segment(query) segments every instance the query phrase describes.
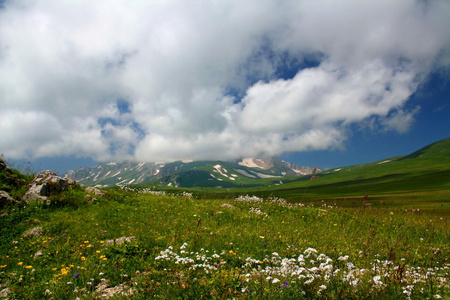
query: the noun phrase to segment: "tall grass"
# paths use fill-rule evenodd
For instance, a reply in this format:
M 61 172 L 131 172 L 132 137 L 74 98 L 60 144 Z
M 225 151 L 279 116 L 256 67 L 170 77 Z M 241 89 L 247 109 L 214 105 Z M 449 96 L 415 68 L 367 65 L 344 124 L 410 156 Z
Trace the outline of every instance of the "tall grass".
M 107 195 L 90 204 L 74 201 L 75 193 L 61 196 L 62 201 L 69 200 L 77 204 L 48 206 L 38 203 L 13 208 L 1 217 L 0 280 L 3 289 L 9 288 L 8 298 L 27 299 L 83 299 L 106 298 L 115 293 L 116 300 L 133 295 L 138 299 L 195 299 L 200 298 L 223 299 L 236 298 L 291 299 L 361 299 L 366 298 L 411 299 L 435 298 L 449 296 L 449 266 L 448 221 L 445 217 L 423 213 L 423 208 L 413 210 L 407 205 L 380 203 L 376 206 L 341 207 L 336 203 L 317 202 L 311 205 L 290 204 L 279 198 L 262 198 L 247 196 L 225 199 L 196 199 L 187 193 L 177 195 L 144 191 L 112 190 L 107 190 Z M 44 235 L 28 238 L 23 236 L 24 231 L 37 226 L 42 227 Z M 121 244 L 123 237 L 129 240 Z

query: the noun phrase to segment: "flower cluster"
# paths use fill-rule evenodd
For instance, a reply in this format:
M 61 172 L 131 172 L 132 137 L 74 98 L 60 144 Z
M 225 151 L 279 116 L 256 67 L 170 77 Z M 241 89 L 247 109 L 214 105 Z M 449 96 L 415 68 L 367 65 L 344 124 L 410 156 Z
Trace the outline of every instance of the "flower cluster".
M 424 287 L 432 280 L 436 288 L 446 290 L 449 286 L 448 279 L 450 264 L 440 268 L 423 268 L 404 265 L 397 265 L 390 260 L 382 261 L 374 258 L 370 268 L 359 268 L 349 261 L 349 255 L 341 256 L 335 260 L 313 248 L 308 248 L 295 257 L 287 258 L 281 257 L 277 252 L 273 252 L 271 256 L 267 256 L 263 259 L 245 258 L 240 268 L 241 270 L 237 276 L 242 279 L 248 285 L 254 280 L 264 279 L 272 284 L 281 286 L 295 285 L 302 289 L 310 287 L 319 295 L 324 294 L 330 281 L 346 284 L 353 290 L 363 290 L 368 289 L 374 292 L 386 290 L 390 281 L 395 280 L 400 286 L 407 300 L 417 287 L 416 295 L 424 292 Z M 162 254 L 154 259 L 158 261 L 164 261 L 166 266 L 184 264 L 191 270 L 196 270 L 200 269 L 207 273 L 213 272 L 226 265 L 230 254 L 237 254 L 232 251 L 228 252 L 224 251 L 220 254 L 208 255 L 208 250 L 201 249 L 200 252 L 188 252 L 184 250 L 189 246 L 185 243 L 181 246 L 179 254 L 170 247 L 159 254 Z M 244 290 L 249 290 L 248 286 Z
M 240 202 L 258 203 L 260 203 L 264 202 L 264 199 L 256 196 L 249 196 L 248 194 L 246 195 L 240 195 L 239 197 L 235 198 L 235 201 Z
M 125 186 L 119 186 L 122 190 L 136 193 L 141 194 L 148 194 L 160 196 L 169 196 L 173 197 L 190 198 L 194 198 L 193 193 L 186 192 L 184 191 L 178 194 L 166 193 L 166 191 L 163 191 L 153 190 L 149 188 L 144 188 L 138 189 L 132 188 Z
M 264 217 L 264 218 L 268 216 L 267 213 L 262 212 L 260 208 L 256 207 L 251 207 L 249 211 L 250 214 L 254 214 L 258 216 Z
M 277 197 L 270 197 L 266 199 L 253 195 L 254 196 L 249 196 L 248 194 L 246 195 L 241 195 L 234 199 L 238 202 L 257 203 L 265 203 L 283 206 L 288 207 L 302 207 L 305 205 L 301 203 L 290 203 L 285 199 Z

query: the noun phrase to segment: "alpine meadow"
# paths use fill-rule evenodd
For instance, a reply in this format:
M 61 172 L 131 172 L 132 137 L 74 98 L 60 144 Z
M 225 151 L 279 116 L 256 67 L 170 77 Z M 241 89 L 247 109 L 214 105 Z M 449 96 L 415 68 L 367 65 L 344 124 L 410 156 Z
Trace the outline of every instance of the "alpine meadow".
M 12 299 L 182 299 L 436 299 L 449 297 L 449 229 L 448 220 L 450 213 L 450 138 L 423 148 L 409 155 L 390 158 L 377 162 L 325 171 L 312 175 L 301 176 L 284 185 L 247 188 L 173 188 L 142 184 L 103 189 L 86 189 L 75 183 L 62 192 L 54 192 L 44 199 L 22 200 L 34 175 L 20 172 L 5 166 L 1 171 L 1 189 L 11 195 L 10 201 L 2 201 L 0 263 L 1 296 Z

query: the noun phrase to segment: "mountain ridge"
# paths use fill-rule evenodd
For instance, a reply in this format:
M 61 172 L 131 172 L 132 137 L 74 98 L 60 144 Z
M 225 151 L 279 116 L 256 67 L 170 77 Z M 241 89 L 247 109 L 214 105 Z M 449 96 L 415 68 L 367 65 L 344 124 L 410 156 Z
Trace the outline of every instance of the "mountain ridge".
M 173 186 L 185 186 L 184 182 L 189 182 L 188 186 L 214 186 L 219 187 L 228 186 L 257 185 L 256 180 L 271 178 L 281 182 L 281 178 L 305 175 L 313 173 L 314 167 L 300 166 L 274 158 L 242 158 L 232 161 L 209 160 L 201 161 L 177 161 L 168 163 L 136 162 L 130 161 L 101 163 L 94 167 L 85 167 L 74 170 L 69 170 L 65 175 L 86 186 L 94 186 L 109 187 L 117 185 L 121 185 L 138 184 L 153 181 L 157 183 Z

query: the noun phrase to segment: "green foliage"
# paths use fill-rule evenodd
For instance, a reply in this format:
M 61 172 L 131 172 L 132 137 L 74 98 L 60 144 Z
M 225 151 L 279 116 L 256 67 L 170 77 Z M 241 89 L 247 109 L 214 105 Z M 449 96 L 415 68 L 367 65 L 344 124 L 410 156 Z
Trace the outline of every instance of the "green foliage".
M 349 167 L 323 174 L 319 179 L 294 183 L 280 187 L 262 187 L 250 190 L 234 189 L 194 189 L 199 198 L 172 188 L 172 194 L 145 189 L 135 190 L 108 189 L 104 197 L 93 203 L 86 200 L 84 190 L 78 187 L 51 197 L 51 206 L 35 203 L 7 208 L 0 218 L 0 282 L 11 291 L 7 298 L 18 299 L 97 299 L 113 288 L 119 292 L 115 299 L 124 299 L 132 296 L 137 299 L 191 299 L 196 298 L 221 299 L 430 299 L 450 296 L 448 273 L 450 266 L 448 161 L 446 149 L 439 143 L 406 159 L 394 159 L 390 162 Z M 43 236 L 25 238 L 22 234 L 37 225 L 43 228 Z M 247 196 L 235 197 L 247 193 L 260 197 Z M 441 164 L 434 158 L 440 155 Z
M 74 208 L 78 208 L 88 203 L 88 200 L 85 198 L 86 194 L 84 188 L 78 185 L 79 186 L 71 187 L 65 191 L 57 193 L 54 193 L 48 197 L 50 207 L 60 207 L 69 206 Z M 57 189 L 55 186 L 55 190 Z
M 9 193 L 13 193 L 22 190 L 28 183 L 32 181 L 33 175 L 30 174 L 26 175 L 15 169 L 9 168 L 0 168 L 0 190 L 3 190 Z M 0 159 L 0 164 L 7 165 L 4 160 Z
M 96 292 L 102 285 L 122 290 L 124 299 L 131 291 L 136 299 L 204 298 L 219 299 L 316 299 L 331 298 L 352 299 L 371 298 L 404 299 L 412 284 L 411 298 L 431 298 L 435 295 L 449 295 L 448 283 L 443 285 L 441 280 L 449 266 L 448 218 L 424 213 L 422 209 L 411 211 L 406 200 L 393 205 L 386 203 L 365 207 L 348 208 L 319 201 L 313 206 L 290 205 L 278 198 L 265 199 L 249 197 L 222 199 L 195 199 L 187 194 L 173 195 L 153 194 L 147 191 L 128 191 L 112 189 L 105 191 L 107 195 L 96 203 L 71 205 L 49 206 L 42 204 L 29 205 L 0 218 L 3 244 L 0 248 L 0 278 L 12 291 L 9 298 L 49 299 L 98 298 L 107 291 Z M 307 276 L 325 262 L 325 257 L 331 260 L 326 265 L 334 271 L 328 276 L 325 270 L 315 273 L 314 280 L 309 283 L 299 275 Z M 21 237 L 25 231 L 36 226 L 36 221 L 44 230 L 43 236 L 28 238 Z M 65 192 L 63 199 L 71 203 L 83 195 L 80 188 Z M 414 277 L 427 272 L 431 267 L 435 276 L 413 283 Z M 306 273 L 293 274 L 303 254 Z M 350 274 L 359 280 L 358 285 L 342 279 Z M 318 252 L 306 258 L 309 248 L 314 248 Z M 283 277 L 279 272 L 283 260 L 286 266 Z M 121 237 L 130 237 L 129 241 L 119 242 Z M 380 276 L 380 285 L 376 287 L 376 276 Z M 350 262 L 355 267 L 352 272 L 348 266 Z

